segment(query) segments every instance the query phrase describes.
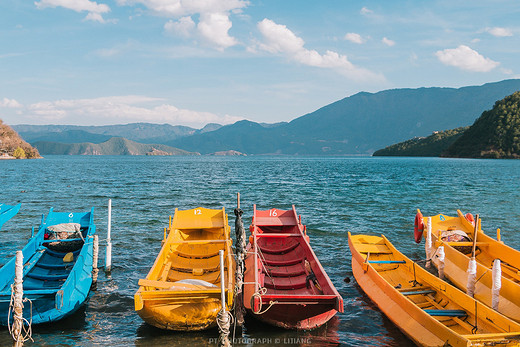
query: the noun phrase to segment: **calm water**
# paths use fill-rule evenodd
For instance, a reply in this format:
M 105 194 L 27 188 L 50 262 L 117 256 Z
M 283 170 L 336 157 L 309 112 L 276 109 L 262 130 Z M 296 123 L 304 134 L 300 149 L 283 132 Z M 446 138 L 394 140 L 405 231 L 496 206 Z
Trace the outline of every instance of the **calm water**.
M 0 232 L 0 265 L 4 263 L 28 241 L 31 226 L 38 226 L 42 214 L 52 206 L 58 211 L 87 211 L 94 205 L 98 233 L 102 239 L 106 236 L 108 198 L 113 200 L 113 271 L 109 277 L 101 272 L 97 289 L 84 308 L 65 321 L 47 326 L 34 327 L 34 345 L 189 346 L 216 345 L 217 331 L 182 333 L 162 331 L 146 325 L 133 310 L 133 295 L 138 288 L 137 281 L 146 275 L 159 250 L 165 226 L 175 207 L 186 209 L 198 207 L 217 208 L 226 207 L 233 230 L 236 193 L 240 192 L 246 228 L 250 222 L 254 203 L 262 210 L 273 207 L 288 209 L 294 204 L 308 230 L 313 248 L 344 300 L 346 313 L 339 314 L 327 326 L 312 332 L 299 332 L 276 329 L 248 319 L 244 331 L 236 330 L 235 335 L 242 346 L 279 345 L 406 346 L 412 344 L 363 294 L 352 277 L 346 232 L 384 234 L 408 256 L 418 260 L 423 258 L 424 244 L 416 245 L 413 241 L 413 221 L 416 209 L 420 208 L 425 215 L 444 213 L 454 215 L 457 210 L 481 214 L 483 228 L 491 234 L 499 227 L 506 242 L 516 248 L 520 248 L 520 161 L 405 158 L 342 157 L 338 158 L 262 157 L 231 158 L 207 157 L 130 157 L 50 156 L 42 160 L 0 161 L 0 201 L 11 204 L 22 202 L 22 210 Z M 0 345 L 11 345 L 11 340 L 6 328 L 0 328 Z M 343 281 L 347 276 L 353 279 L 349 284 Z

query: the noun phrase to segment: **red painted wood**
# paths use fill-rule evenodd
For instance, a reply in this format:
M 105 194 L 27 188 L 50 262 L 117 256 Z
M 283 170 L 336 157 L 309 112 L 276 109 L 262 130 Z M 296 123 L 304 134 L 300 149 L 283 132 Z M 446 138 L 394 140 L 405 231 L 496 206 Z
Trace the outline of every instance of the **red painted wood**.
M 343 300 L 331 282 L 309 244 L 304 233 L 304 227 L 299 221 L 293 205 L 292 210 L 256 210 L 256 204 L 254 210 L 253 222 L 250 228 L 252 235 L 248 249 L 248 254 L 245 261 L 246 266 L 244 292 L 244 306 L 251 311 L 266 311 L 261 315 L 253 315 L 259 319 L 277 326 L 293 329 L 312 329 L 323 325 L 339 311 L 343 313 Z M 305 263 L 314 274 L 322 290 L 322 293 L 311 282 L 307 283 L 307 277 L 310 273 L 306 270 Z M 258 298 L 255 302 L 255 307 L 251 307 L 252 297 Z M 266 288 L 267 292 L 259 296 L 261 288 Z M 274 211 L 277 216 L 272 216 Z

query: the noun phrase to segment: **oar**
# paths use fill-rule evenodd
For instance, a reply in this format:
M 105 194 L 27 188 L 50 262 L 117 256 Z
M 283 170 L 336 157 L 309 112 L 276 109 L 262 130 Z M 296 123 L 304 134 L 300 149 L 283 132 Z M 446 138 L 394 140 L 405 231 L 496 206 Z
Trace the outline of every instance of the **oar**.
M 475 258 L 476 247 L 478 230 L 479 220 L 479 214 L 476 214 L 475 222 L 474 233 L 472 249 L 472 259 L 476 259 Z

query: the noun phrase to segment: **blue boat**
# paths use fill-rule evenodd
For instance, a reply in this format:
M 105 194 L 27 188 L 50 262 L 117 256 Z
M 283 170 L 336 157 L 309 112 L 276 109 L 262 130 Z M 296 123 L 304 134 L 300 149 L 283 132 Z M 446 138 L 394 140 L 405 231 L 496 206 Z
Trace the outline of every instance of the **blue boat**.
M 0 203 L 0 230 L 5 222 L 6 222 L 16 215 L 19 211 L 21 206 L 21 203 L 20 203 L 16 205 L 9 205 Z
M 63 318 L 75 312 L 84 303 L 88 296 L 92 285 L 93 255 L 93 237 L 95 230 L 93 219 L 94 208 L 89 212 L 78 213 L 56 212 L 51 208 L 46 218 L 42 214 L 42 220 L 37 233 L 32 235 L 26 246 L 22 249 L 24 259 L 23 278 L 23 296 L 31 301 L 24 303 L 23 317 L 34 324 L 53 322 Z M 7 325 L 12 287 L 15 273 L 15 257 L 14 257 L 0 269 L 0 325 Z M 8 320 L 12 322 L 12 316 Z

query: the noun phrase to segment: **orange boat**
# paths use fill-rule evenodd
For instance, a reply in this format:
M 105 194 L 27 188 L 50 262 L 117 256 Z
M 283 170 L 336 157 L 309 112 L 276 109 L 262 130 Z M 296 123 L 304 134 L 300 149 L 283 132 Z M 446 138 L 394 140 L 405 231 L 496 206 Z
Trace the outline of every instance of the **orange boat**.
M 338 312 L 343 312 L 343 300 L 330 280 L 310 246 L 308 237 L 305 229 L 296 213 L 294 206 L 289 210 L 272 209 L 266 210 L 257 210 L 254 204 L 254 215 L 250 228 L 251 234 L 247 248 L 247 256 L 245 260 L 244 289 L 244 305 L 247 310 L 266 323 L 285 328 L 307 330 L 316 328 L 326 323 Z

